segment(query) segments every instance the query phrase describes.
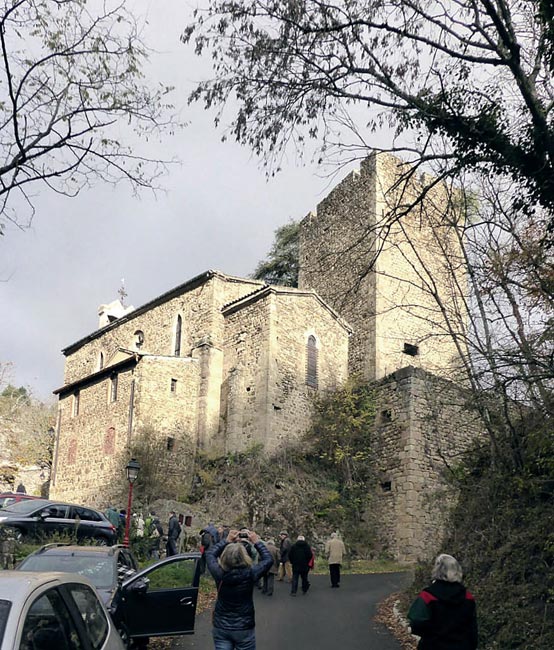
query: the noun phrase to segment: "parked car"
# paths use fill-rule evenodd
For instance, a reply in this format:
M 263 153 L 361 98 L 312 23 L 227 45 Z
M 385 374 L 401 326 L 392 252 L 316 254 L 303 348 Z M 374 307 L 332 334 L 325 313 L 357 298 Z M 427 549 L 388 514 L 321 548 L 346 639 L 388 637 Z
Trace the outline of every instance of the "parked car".
M 124 645 L 98 594 L 86 579 L 76 575 L 61 573 L 25 573 L 14 571 L 1 571 L 0 576 L 0 650 L 71 650 L 77 648 L 92 650 L 124 650 Z
M 103 513 L 88 507 L 40 499 L 34 500 L 25 500 L 12 504 L 7 508 L 0 510 L 0 526 L 6 526 L 14 529 L 17 536 L 39 539 L 43 539 L 55 533 L 63 533 L 76 534 L 78 539 L 94 539 L 100 543 L 112 545 L 116 542 L 116 529 L 108 520 Z
M 0 493 L 0 509 L 3 508 L 8 507 L 13 504 L 23 500 L 33 500 L 40 499 L 40 497 L 29 495 L 25 493 L 19 492 L 8 492 L 6 493 Z
M 74 572 L 87 577 L 98 591 L 126 645 L 130 645 L 132 639 L 137 645 L 151 637 L 190 634 L 194 632 L 194 626 L 200 576 L 200 553 L 191 553 L 169 557 L 139 571 L 135 558 L 129 550 L 119 545 L 111 547 L 77 546 L 50 544 L 29 555 L 16 568 L 20 571 L 63 571 Z

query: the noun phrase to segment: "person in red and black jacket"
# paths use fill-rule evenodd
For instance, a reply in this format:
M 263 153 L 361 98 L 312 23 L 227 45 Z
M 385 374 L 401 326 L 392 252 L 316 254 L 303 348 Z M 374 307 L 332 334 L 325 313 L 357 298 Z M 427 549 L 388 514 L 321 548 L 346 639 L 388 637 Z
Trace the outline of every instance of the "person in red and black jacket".
M 441 554 L 436 558 L 432 574 L 432 583 L 420 593 L 409 609 L 408 618 L 413 634 L 421 637 L 417 650 L 476 650 L 478 646 L 478 636 L 476 607 L 474 598 L 461 582 L 463 575 L 461 566 L 455 558 L 446 554 Z

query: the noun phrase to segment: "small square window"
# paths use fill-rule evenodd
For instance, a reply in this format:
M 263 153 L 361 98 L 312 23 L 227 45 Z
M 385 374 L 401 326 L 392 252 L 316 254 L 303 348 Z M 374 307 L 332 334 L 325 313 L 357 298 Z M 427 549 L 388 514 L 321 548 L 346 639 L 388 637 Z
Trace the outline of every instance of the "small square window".
M 381 411 L 381 422 L 385 423 L 393 421 L 392 420 L 392 411 L 389 409 L 385 409 Z
M 404 343 L 403 353 L 408 355 L 411 356 L 417 356 L 419 353 L 419 346 L 408 343 Z
M 391 492 L 392 490 L 392 482 L 390 481 L 384 481 L 380 483 L 380 485 L 382 492 Z
M 171 384 L 170 389 L 172 393 L 176 393 L 177 391 L 177 380 L 173 378 L 171 380 Z

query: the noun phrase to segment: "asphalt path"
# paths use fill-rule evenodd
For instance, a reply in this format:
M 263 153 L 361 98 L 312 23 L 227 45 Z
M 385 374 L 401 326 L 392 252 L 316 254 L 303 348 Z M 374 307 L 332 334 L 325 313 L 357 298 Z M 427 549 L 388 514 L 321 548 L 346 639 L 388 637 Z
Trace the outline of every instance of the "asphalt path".
M 255 589 L 256 629 L 257 650 L 400 650 L 401 646 L 384 627 L 374 621 L 378 604 L 388 595 L 403 588 L 409 581 L 408 573 L 360 575 L 342 575 L 340 589 L 331 589 L 328 576 L 318 575 L 310 576 L 311 587 L 307 595 L 302 595 L 300 588 L 296 597 L 290 597 L 290 584 L 276 581 L 274 595 L 268 598 Z M 194 635 L 179 638 L 172 643 L 172 650 L 213 650 L 211 631 L 211 610 L 197 616 Z

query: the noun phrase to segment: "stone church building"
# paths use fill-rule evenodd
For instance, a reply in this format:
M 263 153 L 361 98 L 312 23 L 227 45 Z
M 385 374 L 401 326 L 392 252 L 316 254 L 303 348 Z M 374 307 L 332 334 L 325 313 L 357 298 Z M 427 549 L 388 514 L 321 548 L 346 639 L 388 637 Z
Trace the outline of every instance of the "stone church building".
M 124 309 L 119 302 L 101 307 L 99 328 L 62 350 L 66 358 L 64 384 L 55 391 L 59 398 L 57 437 L 51 485 L 51 497 L 105 506 L 123 454 L 142 427 L 154 429 L 170 453 L 177 453 L 185 438 L 201 449 L 225 452 L 241 451 L 260 444 L 269 454 L 286 441 L 297 439 L 309 428 L 313 394 L 335 390 L 353 373 L 377 384 L 379 396 L 375 456 L 380 478 L 376 487 L 383 530 L 379 533 L 393 555 L 404 560 L 422 556 L 435 540 L 439 512 L 433 500 L 443 487 L 442 470 L 480 431 L 479 423 L 468 414 L 464 389 L 456 382 L 460 359 L 465 353 L 461 337 L 452 336 L 453 326 L 462 332 L 466 313 L 459 306 L 446 266 L 459 257 L 454 228 L 437 233 L 438 216 L 444 217 L 447 202 L 439 187 L 428 201 L 425 214 L 409 206 L 401 219 L 390 221 L 391 201 L 398 207 L 397 182 L 406 167 L 391 155 L 374 154 L 363 162 L 359 171 L 351 172 L 301 223 L 299 289 L 281 287 L 209 270 L 138 307 Z M 425 286 L 430 277 L 445 309 L 438 311 Z M 464 291 L 463 265 L 456 263 L 459 290 Z

